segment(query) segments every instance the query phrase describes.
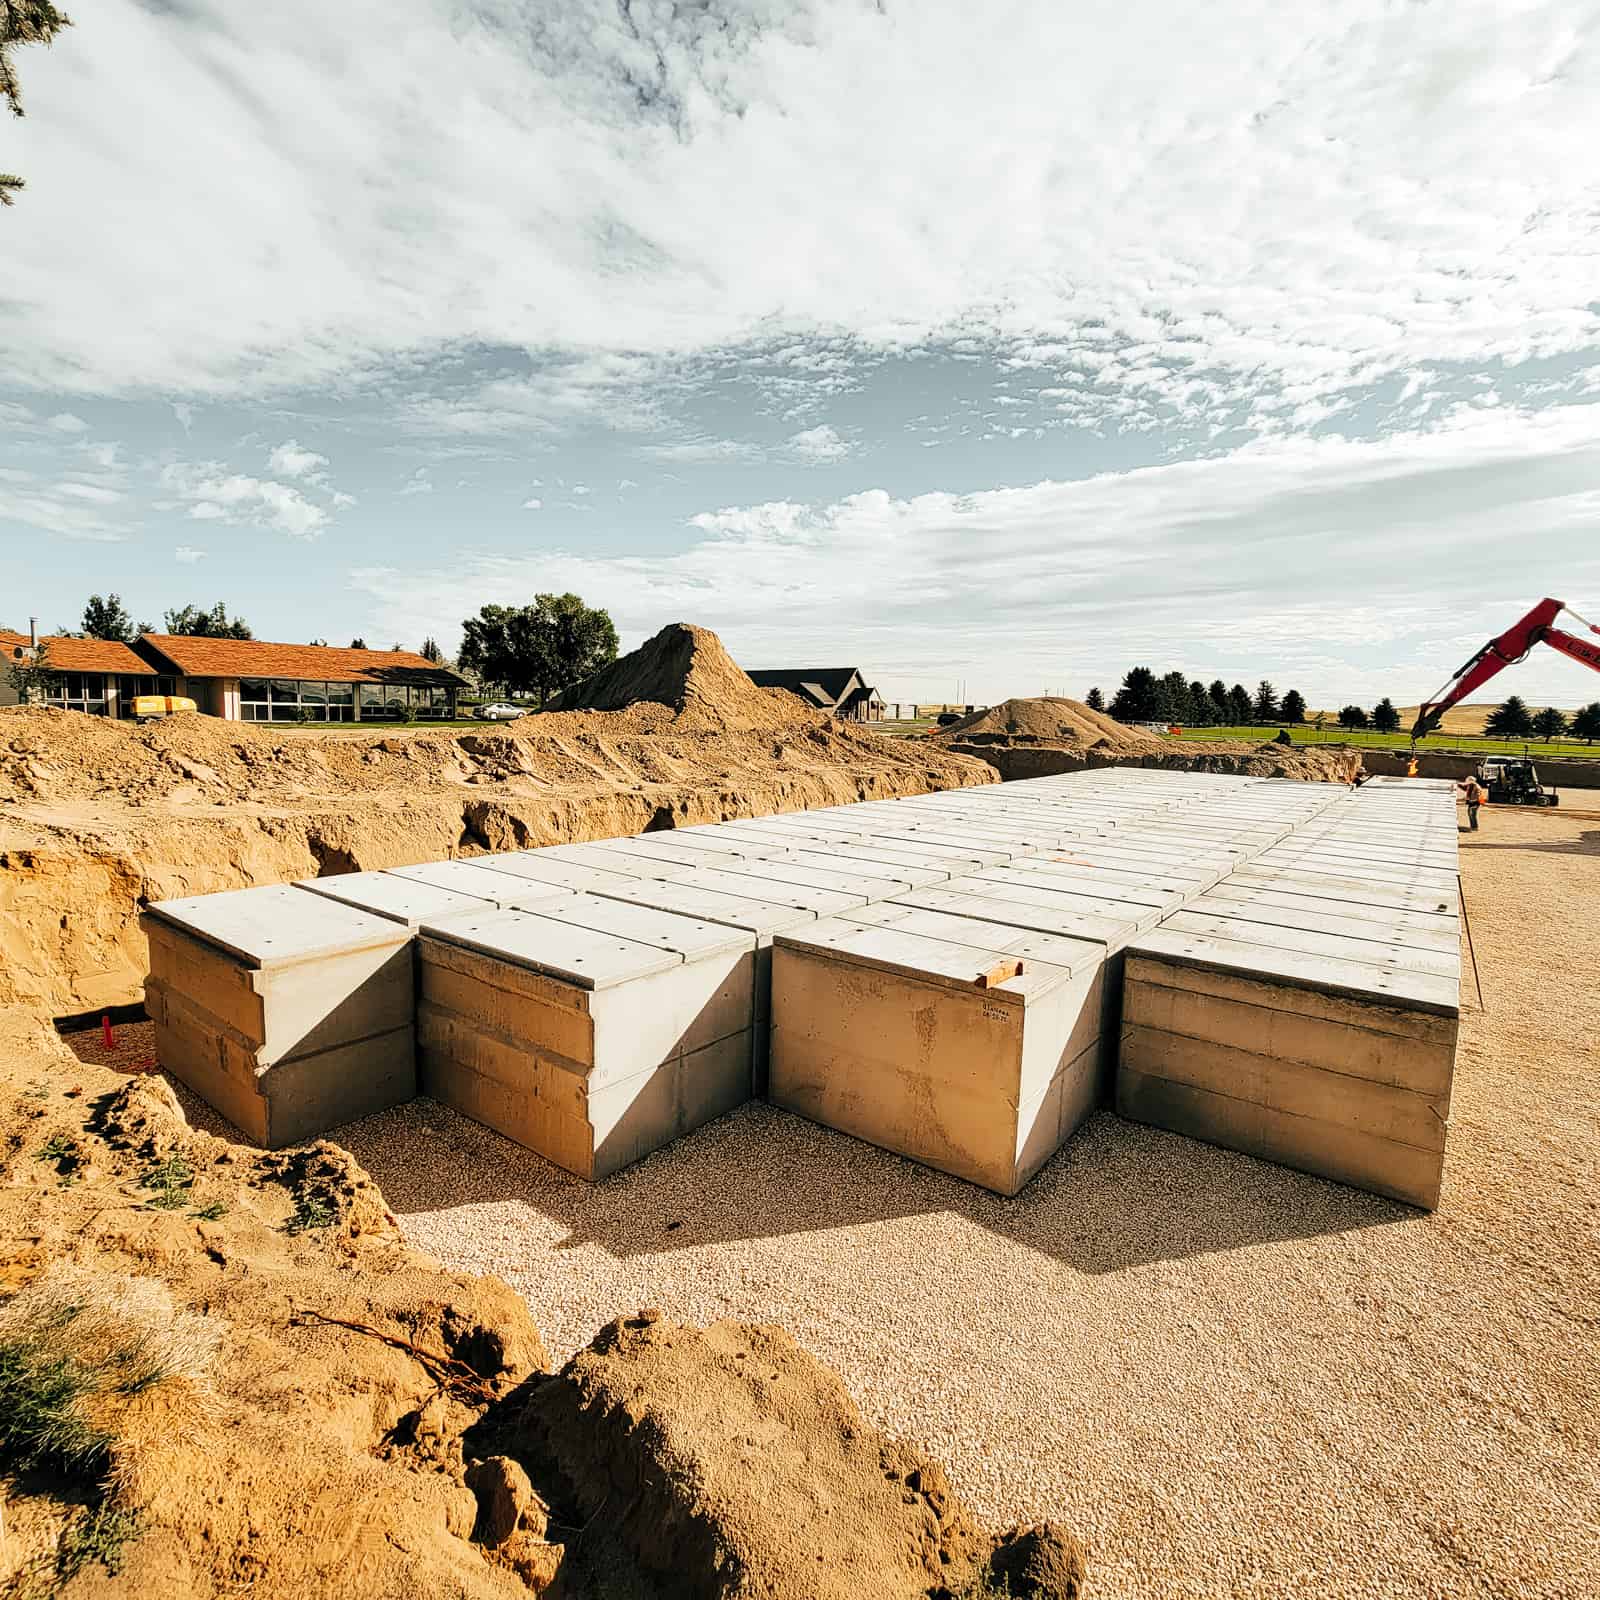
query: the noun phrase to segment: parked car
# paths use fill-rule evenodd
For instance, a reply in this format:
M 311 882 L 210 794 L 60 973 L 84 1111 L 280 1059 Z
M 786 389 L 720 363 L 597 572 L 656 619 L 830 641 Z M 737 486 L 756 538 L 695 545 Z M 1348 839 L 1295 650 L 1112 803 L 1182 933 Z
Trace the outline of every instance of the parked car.
M 484 703 L 476 708 L 474 715 L 478 720 L 505 721 L 514 720 L 527 714 L 525 709 L 508 702 Z

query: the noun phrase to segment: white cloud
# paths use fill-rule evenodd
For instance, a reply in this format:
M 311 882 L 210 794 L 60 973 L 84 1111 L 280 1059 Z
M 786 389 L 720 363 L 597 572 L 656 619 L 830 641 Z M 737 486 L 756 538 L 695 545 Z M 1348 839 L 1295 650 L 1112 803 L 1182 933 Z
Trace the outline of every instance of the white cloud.
M 891 698 L 931 698 L 959 672 L 975 697 L 1038 692 L 1046 685 L 1109 686 L 1134 663 L 1179 667 L 1208 679 L 1272 677 L 1312 698 L 1414 701 L 1543 592 L 1600 593 L 1600 441 L 1591 407 L 1574 406 L 1537 413 L 1456 408 L 1436 429 L 1368 443 L 1334 437 L 1269 439 L 1204 460 L 966 495 L 931 493 L 903 499 L 872 489 L 820 507 L 779 501 L 710 511 L 692 519 L 698 537 L 684 550 L 659 556 L 596 557 L 574 550 L 473 558 L 440 572 L 363 571 L 353 579 L 373 596 L 383 632 L 415 633 L 491 599 L 511 599 L 536 584 L 601 598 L 634 641 L 677 616 L 718 628 L 741 660 L 753 665 L 834 658 L 863 666 Z M 1591 687 L 1581 669 L 1552 657 L 1519 667 L 1518 690 L 1567 701 Z
M 124 541 L 134 529 L 121 513 L 110 510 L 124 499 L 114 480 L 90 478 L 51 482 L 26 469 L 0 468 L 0 525 L 12 522 L 72 540 L 104 543 Z
M 427 467 L 416 468 L 399 492 L 402 496 L 432 493 L 434 487 Z
M 299 445 L 296 440 L 290 439 L 272 449 L 269 456 L 269 468 L 275 474 L 281 477 L 319 481 L 325 476 L 323 470 L 330 464 L 327 457 Z
M 195 564 L 204 558 L 208 554 L 205 550 L 181 544 L 174 549 L 174 559 L 181 564 Z
M 170 402 L 172 413 L 182 427 L 186 435 L 190 433 L 196 408 L 189 404 L 182 402 Z
M 841 0 L 709 9 L 575 0 L 530 28 L 525 0 L 482 0 L 466 25 L 451 0 L 412 0 L 402 28 L 374 31 L 369 8 L 189 0 L 182 24 L 140 0 L 104 0 L 92 31 L 30 61 L 29 225 L 9 241 L 0 340 L 19 382 L 66 391 L 230 393 L 372 373 L 394 358 L 496 343 L 649 367 L 652 357 L 764 338 L 853 336 L 864 349 L 913 349 L 939 333 L 1029 364 L 1075 365 L 1131 397 L 1176 396 L 1207 370 L 1247 392 L 1286 388 L 1298 405 L 1379 373 L 1573 350 L 1597 340 L 1591 178 L 1600 54 L 1588 0 L 1397 7 L 1384 0 L 1311 0 L 1285 8 L 1228 0 L 1197 14 L 1175 0 L 1107 12 L 1035 0 L 978 32 L 961 6 L 901 10 Z M 469 432 L 591 407 L 622 380 L 505 379 L 498 393 L 424 421 Z M 171 275 L 172 217 L 183 218 L 184 275 Z M 298 107 L 294 119 L 261 119 L 261 102 Z
M 298 487 L 234 472 L 218 462 L 200 463 L 170 463 L 161 470 L 160 482 L 177 496 L 179 503 L 187 506 L 190 519 L 269 528 L 296 538 L 315 538 L 330 521 L 328 510 L 310 500 Z
M 572 487 L 571 493 L 576 496 L 587 496 L 593 491 L 586 485 L 579 484 Z
M 851 445 L 832 426 L 820 425 L 794 433 L 787 441 L 789 449 L 803 460 L 818 463 L 840 460 L 850 453 Z
M 48 426 L 56 432 L 71 434 L 75 434 L 87 431 L 89 424 L 81 418 L 71 412 L 62 412 L 48 418 Z
M 531 497 L 522 502 L 522 509 L 529 510 L 542 510 L 543 502 L 539 497 Z

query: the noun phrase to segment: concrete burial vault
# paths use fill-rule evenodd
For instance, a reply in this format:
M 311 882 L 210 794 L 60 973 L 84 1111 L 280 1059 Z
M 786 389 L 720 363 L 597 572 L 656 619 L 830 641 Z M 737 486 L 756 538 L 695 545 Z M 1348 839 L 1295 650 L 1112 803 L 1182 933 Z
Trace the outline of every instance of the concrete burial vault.
M 1105 770 L 246 890 L 151 905 L 149 1002 L 162 1062 L 260 1143 L 290 1144 L 423 1091 L 586 1178 L 599 1179 L 755 1096 L 1005 1194 L 1015 1194 L 1094 1109 L 1113 1103 L 1122 1114 L 1428 1207 L 1438 1200 L 1453 1068 L 1459 977 L 1454 800 L 1445 786 L 1400 780 L 1347 788 L 1154 769 Z

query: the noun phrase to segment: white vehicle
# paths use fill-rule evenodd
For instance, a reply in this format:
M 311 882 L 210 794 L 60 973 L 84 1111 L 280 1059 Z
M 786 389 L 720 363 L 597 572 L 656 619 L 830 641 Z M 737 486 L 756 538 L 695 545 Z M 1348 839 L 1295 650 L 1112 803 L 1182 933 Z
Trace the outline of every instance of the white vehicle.
M 478 720 L 503 721 L 514 720 L 527 714 L 525 709 L 508 702 L 485 703 L 476 708 L 474 715 Z

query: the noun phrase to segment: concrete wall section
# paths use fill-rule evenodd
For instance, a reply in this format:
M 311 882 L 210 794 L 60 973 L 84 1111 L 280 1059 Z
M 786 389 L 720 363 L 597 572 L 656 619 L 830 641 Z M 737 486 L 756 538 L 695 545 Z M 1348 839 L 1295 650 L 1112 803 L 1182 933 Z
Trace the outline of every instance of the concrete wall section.
M 585 1178 L 602 1178 L 750 1097 L 756 938 L 744 930 L 647 906 L 575 893 L 536 911 L 498 911 L 422 925 L 418 1026 L 423 1090 Z
M 1450 795 L 1426 790 L 1375 800 L 1369 786 L 1335 805 L 1285 846 L 1265 853 L 1128 946 L 1116 1098 L 1119 1113 L 1427 1208 L 1436 1206 L 1442 1180 L 1459 1015 L 1460 955 L 1453 860 L 1454 808 Z

